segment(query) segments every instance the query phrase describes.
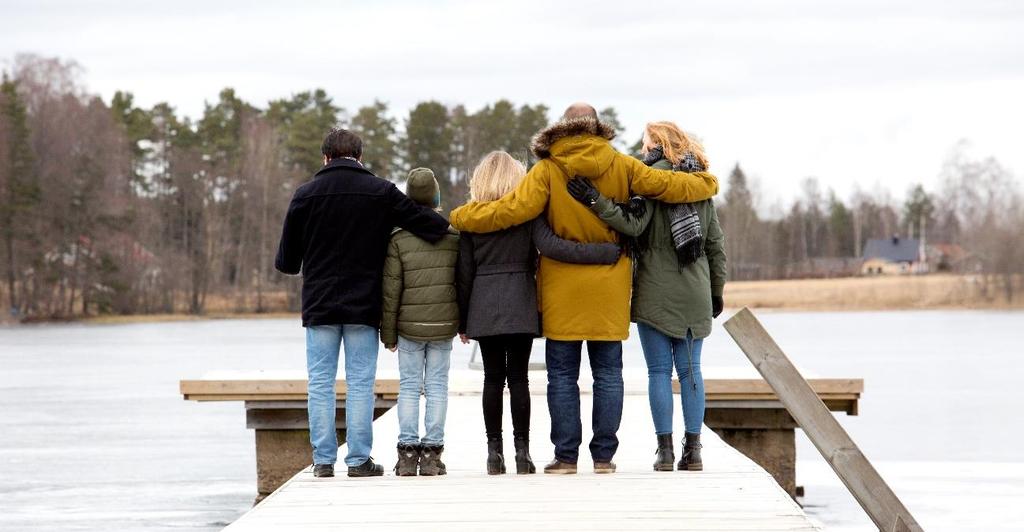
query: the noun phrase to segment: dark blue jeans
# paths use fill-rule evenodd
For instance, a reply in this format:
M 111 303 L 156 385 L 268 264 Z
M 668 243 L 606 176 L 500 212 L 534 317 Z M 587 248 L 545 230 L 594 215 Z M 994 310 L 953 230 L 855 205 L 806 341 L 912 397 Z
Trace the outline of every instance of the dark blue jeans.
M 567 463 L 577 463 L 582 439 L 582 426 L 580 414 L 580 391 L 578 383 L 582 356 L 582 341 L 559 341 L 548 339 L 546 343 L 546 360 L 548 379 L 547 397 L 551 424 L 551 440 L 555 447 L 555 459 Z M 617 431 L 620 425 L 623 405 L 622 352 L 621 342 L 587 341 L 587 349 L 594 381 L 593 390 L 593 415 L 592 420 L 593 436 L 589 448 L 594 461 L 604 462 L 611 461 L 618 447 Z

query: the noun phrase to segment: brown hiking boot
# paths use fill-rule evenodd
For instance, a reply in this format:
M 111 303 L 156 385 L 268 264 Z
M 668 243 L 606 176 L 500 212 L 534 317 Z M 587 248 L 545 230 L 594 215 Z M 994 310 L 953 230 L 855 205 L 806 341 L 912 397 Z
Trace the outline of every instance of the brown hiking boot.
M 544 467 L 544 474 L 577 474 L 577 465 L 564 462 L 555 459 Z
M 598 461 L 594 461 L 594 472 L 597 474 L 608 474 L 616 472 L 616 467 L 615 463 L 610 461 L 604 462 Z
M 700 450 L 702 447 L 699 433 L 685 433 L 685 438 L 682 456 L 677 464 L 678 471 L 703 471 L 702 459 Z
M 397 447 L 398 459 L 394 469 L 396 476 L 416 476 L 418 467 L 420 460 L 420 446 L 417 444 L 403 443 L 399 443 Z
M 443 445 L 423 445 L 421 449 L 419 468 L 419 474 L 422 476 L 434 476 L 446 474 L 446 467 L 440 458 L 444 448 Z

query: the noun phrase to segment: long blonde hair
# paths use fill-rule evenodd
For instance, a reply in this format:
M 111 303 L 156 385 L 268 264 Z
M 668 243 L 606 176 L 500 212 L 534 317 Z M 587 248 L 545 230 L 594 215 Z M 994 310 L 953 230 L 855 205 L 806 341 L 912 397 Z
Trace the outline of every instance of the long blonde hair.
M 469 185 L 471 201 L 492 201 L 500 198 L 515 188 L 526 174 L 525 166 L 505 151 L 493 151 L 484 156 L 473 172 Z
M 700 162 L 705 169 L 709 167 L 708 161 L 702 144 L 679 128 L 675 123 L 667 121 L 649 122 L 645 128 L 646 133 L 654 144 L 662 147 L 664 155 L 673 165 L 677 165 L 688 151 Z

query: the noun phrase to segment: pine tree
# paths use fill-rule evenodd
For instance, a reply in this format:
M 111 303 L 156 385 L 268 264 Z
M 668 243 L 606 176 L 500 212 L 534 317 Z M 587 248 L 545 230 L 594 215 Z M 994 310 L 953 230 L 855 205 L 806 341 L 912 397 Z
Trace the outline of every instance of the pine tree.
M 361 107 L 352 119 L 351 128 L 363 141 L 362 163 L 376 175 L 393 181 L 397 176 L 393 175 L 396 169 L 397 149 L 395 136 L 396 130 L 396 120 L 388 115 L 388 105 L 376 100 L 372 105 Z
M 34 161 L 28 125 L 26 108 L 18 92 L 17 82 L 12 80 L 4 73 L 0 90 L 0 137 L 3 141 L 0 164 L 0 189 L 3 195 L 0 205 L 0 219 L 5 257 L 8 302 L 11 312 L 19 312 L 23 302 L 18 298 L 17 285 L 19 273 L 19 242 L 34 239 L 32 217 L 41 200 L 41 190 L 33 171 Z
M 434 101 L 420 103 L 411 110 L 405 125 L 405 132 L 402 143 L 405 172 L 417 167 L 427 167 L 433 171 L 439 183 L 443 205 L 452 206 L 452 182 L 450 177 L 452 165 L 451 149 L 454 137 L 447 108 L 441 103 Z
M 317 172 L 323 165 L 321 146 L 323 139 L 331 128 L 343 125 L 339 119 L 344 110 L 334 105 L 332 100 L 322 88 L 295 94 L 289 99 L 280 99 L 271 101 L 266 112 L 267 117 L 281 135 L 285 153 L 286 165 L 299 175 L 298 179 L 307 179 Z
M 750 260 L 749 251 L 751 242 L 751 234 L 758 224 L 758 219 L 746 176 L 737 162 L 728 178 L 728 188 L 725 195 L 725 204 L 720 211 L 721 224 L 726 235 L 726 251 L 732 279 L 743 279 L 743 266 Z
M 598 118 L 600 122 L 612 128 L 616 136 L 612 143 L 621 149 L 625 147 L 625 141 L 621 138 L 621 134 L 625 131 L 625 127 L 621 124 L 616 110 L 612 107 L 608 107 L 598 112 Z

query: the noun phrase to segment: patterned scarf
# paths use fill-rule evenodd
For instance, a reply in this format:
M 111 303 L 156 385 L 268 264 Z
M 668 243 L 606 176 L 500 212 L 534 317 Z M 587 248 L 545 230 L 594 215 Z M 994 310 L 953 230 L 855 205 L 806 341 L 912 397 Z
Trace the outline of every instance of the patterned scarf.
M 698 214 L 696 209 L 692 203 L 672 204 L 667 211 L 667 219 L 674 247 L 681 267 L 687 266 L 697 261 L 704 253 L 703 238 Z M 678 164 L 673 165 L 673 170 L 692 173 L 706 170 L 691 152 L 687 152 L 680 160 Z M 643 162 L 650 166 L 664 158 L 663 149 L 657 146 L 648 153 Z

